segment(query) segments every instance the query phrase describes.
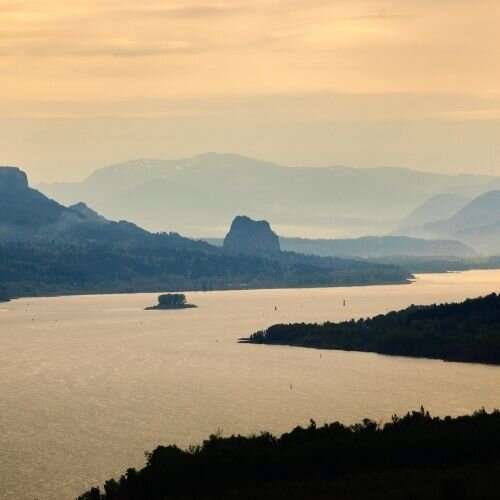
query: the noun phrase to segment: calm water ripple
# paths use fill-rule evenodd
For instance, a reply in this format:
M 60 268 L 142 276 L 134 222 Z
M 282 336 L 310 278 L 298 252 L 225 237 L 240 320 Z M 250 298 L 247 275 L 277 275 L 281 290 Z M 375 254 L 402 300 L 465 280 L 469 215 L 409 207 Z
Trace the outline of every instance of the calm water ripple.
M 92 485 L 123 472 L 129 466 L 142 466 L 145 452 L 161 443 L 193 444 L 221 428 L 223 434 L 268 431 L 279 433 L 313 418 L 319 423 L 336 420 L 350 423 L 367 416 L 380 420 L 423 405 L 436 414 L 462 414 L 483 407 L 500 407 L 500 367 L 337 351 L 321 351 L 297 348 L 237 344 L 236 339 L 276 322 L 342 320 L 381 313 L 414 303 L 423 304 L 462 299 L 500 290 L 500 271 L 474 271 L 462 273 L 423 275 L 412 285 L 341 288 L 188 293 L 188 299 L 200 308 L 177 311 L 143 311 L 156 302 L 156 294 L 112 295 L 22 299 L 0 306 L 0 499 L 69 500 Z

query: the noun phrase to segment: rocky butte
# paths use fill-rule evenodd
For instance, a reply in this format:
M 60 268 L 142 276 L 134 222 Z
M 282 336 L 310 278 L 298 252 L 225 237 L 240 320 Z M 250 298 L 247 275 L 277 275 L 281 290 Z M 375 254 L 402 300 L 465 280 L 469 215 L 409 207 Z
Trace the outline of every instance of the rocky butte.
M 1 166 L 0 169 L 0 191 L 5 192 L 20 191 L 28 189 L 28 182 L 26 174 L 21 170 L 16 167 Z
M 231 253 L 256 255 L 274 253 L 280 252 L 280 245 L 278 236 L 272 230 L 268 222 L 264 220 L 260 221 L 256 221 L 246 216 L 237 216 L 232 222 L 230 230 L 226 236 L 223 245 L 225 250 Z

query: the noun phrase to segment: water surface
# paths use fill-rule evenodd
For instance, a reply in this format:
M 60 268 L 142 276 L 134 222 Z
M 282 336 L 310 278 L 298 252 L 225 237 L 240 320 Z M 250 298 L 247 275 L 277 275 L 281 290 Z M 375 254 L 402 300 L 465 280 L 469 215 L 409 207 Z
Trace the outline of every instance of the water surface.
M 196 309 L 145 312 L 143 308 L 156 302 L 156 294 L 111 295 L 21 299 L 0 306 L 0 499 L 69 500 L 84 490 L 124 471 L 128 466 L 142 466 L 145 452 L 161 443 L 194 444 L 216 431 L 246 434 L 266 429 L 279 434 L 313 418 L 319 423 L 336 420 L 351 423 L 367 416 L 380 420 L 423 405 L 435 414 L 459 415 L 483 407 L 500 407 L 500 367 L 386 356 L 376 354 L 240 344 L 235 340 L 276 322 L 341 320 L 377 314 L 409 305 L 458 300 L 500 290 L 500 271 L 476 271 L 461 273 L 422 275 L 411 285 L 315 289 L 272 290 L 188 293 L 188 300 L 200 306 Z

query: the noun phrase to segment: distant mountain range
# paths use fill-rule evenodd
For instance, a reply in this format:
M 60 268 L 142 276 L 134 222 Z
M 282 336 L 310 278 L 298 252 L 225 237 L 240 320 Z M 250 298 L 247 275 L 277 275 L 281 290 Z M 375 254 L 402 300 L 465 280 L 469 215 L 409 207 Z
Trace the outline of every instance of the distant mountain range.
M 377 257 L 395 254 L 405 256 L 449 255 L 468 256 L 474 250 L 484 254 L 500 254 L 500 178 L 480 175 L 443 175 L 396 168 L 359 169 L 344 167 L 287 167 L 235 155 L 208 153 L 196 157 L 178 160 L 140 160 L 98 169 L 83 182 L 41 185 L 40 190 L 57 201 L 42 202 L 38 191 L 30 190 L 29 204 L 44 206 L 24 224 L 38 227 L 36 232 L 28 232 L 28 237 L 47 237 L 47 233 L 69 240 L 86 232 L 89 239 L 99 240 L 104 237 L 112 241 L 125 244 L 130 237 L 147 239 L 152 244 L 170 244 L 174 236 L 160 238 L 147 231 L 180 231 L 191 236 L 224 234 L 236 213 L 244 213 L 255 219 L 271 220 L 278 234 L 317 238 L 321 233 L 330 235 L 315 242 L 294 240 L 282 248 L 303 251 L 308 249 L 319 255 L 340 255 Z M 1 202 L 6 217 L 21 221 L 24 208 L 14 206 L 9 200 L 15 197 L 15 190 L 7 190 Z M 383 237 L 387 235 L 436 240 L 431 243 L 398 239 L 358 239 L 367 235 Z M 4 224 L 0 228 L 0 239 L 5 239 L 20 231 L 15 238 L 22 236 L 20 228 Z M 176 245 L 182 241 L 189 247 L 196 243 L 177 235 Z M 18 184 L 27 187 L 26 180 L 18 179 Z M 102 214 L 93 216 L 88 206 Z M 126 220 L 131 222 L 112 222 L 108 219 Z
M 444 219 L 431 222 L 415 227 L 401 228 L 398 233 L 414 237 L 433 238 L 452 238 L 463 242 L 472 246 L 479 251 L 486 254 L 500 254 L 500 190 L 494 190 L 482 194 L 470 201 L 452 215 Z
M 464 196 L 454 194 L 444 193 L 433 196 L 417 207 L 401 220 L 399 229 L 412 228 L 420 226 L 450 217 L 467 205 L 472 200 Z
M 98 169 L 81 183 L 42 184 L 38 186 L 42 192 L 64 204 L 71 205 L 82 200 L 107 217 L 114 219 L 126 219 L 150 230 L 161 231 L 168 229 L 191 235 L 223 236 L 235 213 L 244 213 L 255 219 L 269 219 L 281 234 L 306 236 L 353 237 L 385 234 L 401 226 L 401 219 L 436 195 L 451 195 L 445 203 L 440 198 L 431 206 L 407 217 L 405 226 L 436 221 L 452 214 L 464 198 L 472 198 L 500 186 L 500 178 L 477 175 L 461 175 L 455 176 L 421 172 L 400 168 L 385 167 L 364 169 L 344 167 L 285 167 L 267 162 L 229 154 L 208 153 L 191 158 L 176 160 L 138 160 Z

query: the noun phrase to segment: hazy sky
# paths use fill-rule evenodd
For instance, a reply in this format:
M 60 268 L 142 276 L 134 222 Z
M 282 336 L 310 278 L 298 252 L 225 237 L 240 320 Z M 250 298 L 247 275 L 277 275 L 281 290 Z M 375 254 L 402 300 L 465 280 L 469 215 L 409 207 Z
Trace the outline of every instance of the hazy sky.
M 293 165 L 324 165 L 341 164 L 357 166 L 398 165 L 435 171 L 500 173 L 500 0 L 233 0 L 229 1 L 91 0 L 0 0 L 0 164 L 15 164 L 28 171 L 35 181 L 77 179 L 104 164 L 142 157 L 172 158 L 210 151 L 233 152 Z

